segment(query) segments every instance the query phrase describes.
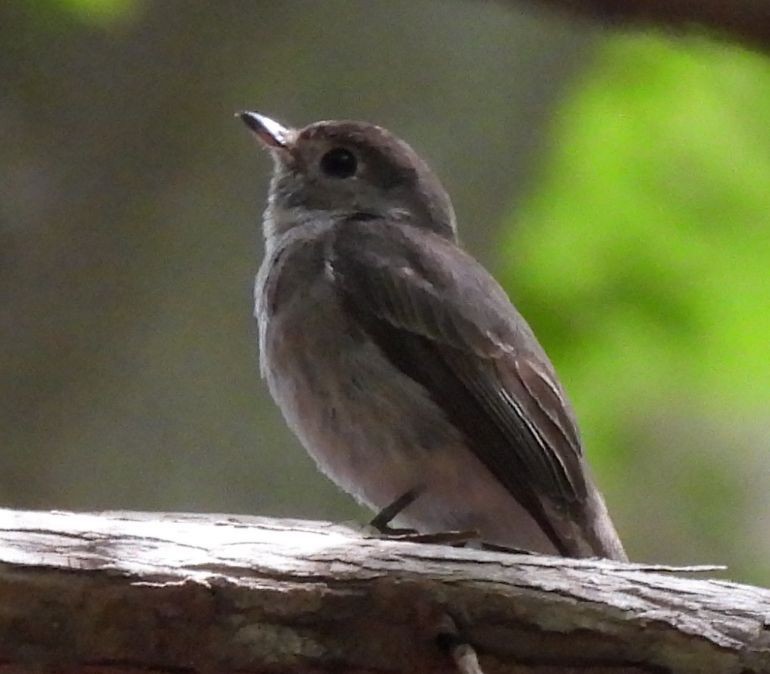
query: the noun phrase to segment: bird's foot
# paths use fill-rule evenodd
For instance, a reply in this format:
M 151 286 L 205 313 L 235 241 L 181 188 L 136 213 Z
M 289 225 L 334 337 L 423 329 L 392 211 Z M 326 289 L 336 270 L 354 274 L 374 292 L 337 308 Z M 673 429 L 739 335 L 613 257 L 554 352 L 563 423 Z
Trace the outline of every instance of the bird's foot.
M 390 526 L 390 522 L 413 503 L 421 494 L 424 490 L 424 486 L 420 485 L 407 491 L 379 512 L 369 523 L 368 528 L 373 531 L 375 536 L 399 541 L 451 545 L 463 545 L 472 540 L 478 539 L 478 532 L 474 530 L 427 533 L 421 533 L 414 529 L 395 527 Z
M 463 530 L 428 533 L 421 533 L 414 530 L 406 529 L 391 529 L 391 532 L 380 532 L 379 536 L 386 539 L 404 542 L 421 543 L 443 545 L 448 545 L 460 547 L 465 546 L 468 542 L 478 540 L 479 534 L 477 530 Z
M 533 551 L 527 550 L 526 549 L 509 546 L 505 546 L 486 542 L 481 542 L 481 549 L 487 551 L 502 552 L 512 554 L 532 555 L 537 554 Z

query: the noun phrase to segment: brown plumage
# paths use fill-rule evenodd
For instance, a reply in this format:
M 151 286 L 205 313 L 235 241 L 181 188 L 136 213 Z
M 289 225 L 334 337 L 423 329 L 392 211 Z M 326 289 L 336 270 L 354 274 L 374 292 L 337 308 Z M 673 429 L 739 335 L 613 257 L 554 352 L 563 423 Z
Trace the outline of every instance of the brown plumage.
M 273 153 L 275 168 L 265 220 L 266 252 L 256 290 L 263 374 L 287 421 L 325 473 L 360 500 L 378 511 L 412 488 L 421 490 L 416 500 L 401 512 L 396 522 L 425 532 L 474 527 L 489 542 L 575 557 L 600 556 L 624 560 L 625 554 L 586 464 L 572 408 L 542 347 L 500 286 L 482 266 L 458 246 L 452 202 L 428 167 L 409 146 L 379 127 L 355 122 L 321 122 L 296 132 L 251 112 L 243 118 Z

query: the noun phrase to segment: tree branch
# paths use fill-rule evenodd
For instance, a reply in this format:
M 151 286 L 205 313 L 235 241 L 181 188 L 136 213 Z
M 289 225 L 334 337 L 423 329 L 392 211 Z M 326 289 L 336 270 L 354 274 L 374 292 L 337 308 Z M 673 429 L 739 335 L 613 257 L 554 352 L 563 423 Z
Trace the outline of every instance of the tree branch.
M 770 0 L 533 0 L 539 4 L 547 4 L 592 17 L 610 25 L 655 27 L 680 31 L 699 31 L 726 38 L 752 48 L 770 51 Z M 508 4 L 515 5 L 520 0 L 508 0 Z
M 770 672 L 770 591 L 723 581 L 685 578 L 639 565 L 498 553 L 366 538 L 347 528 L 324 523 L 225 516 L 124 513 L 83 514 L 0 511 L 0 672 L 38 672 L 43 665 L 70 673 L 183 672 L 450 672 L 455 666 L 439 645 L 450 623 L 474 646 L 486 674 L 538 672 L 547 673 L 757 672 Z

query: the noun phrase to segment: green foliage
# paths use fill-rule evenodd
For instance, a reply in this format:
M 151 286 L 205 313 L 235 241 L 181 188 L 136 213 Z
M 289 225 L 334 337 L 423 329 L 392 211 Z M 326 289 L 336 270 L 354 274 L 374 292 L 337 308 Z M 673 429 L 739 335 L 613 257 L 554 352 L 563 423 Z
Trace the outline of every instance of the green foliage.
M 51 17 L 51 11 L 62 12 L 79 21 L 99 25 L 109 25 L 127 20 L 136 16 L 143 0 L 35 0 L 31 3 L 37 10 L 40 15 Z
M 593 67 L 560 112 L 555 130 L 556 149 L 535 194 L 518 214 L 507 243 L 507 281 L 514 298 L 549 348 L 576 404 L 592 459 L 612 489 L 625 494 L 644 453 L 653 464 L 672 450 L 671 443 L 690 442 L 692 451 L 669 475 L 671 486 L 686 491 L 678 508 L 700 513 L 707 524 L 690 520 L 691 530 L 705 529 L 721 513 L 710 534 L 717 538 L 740 525 L 739 494 L 746 484 L 736 477 L 758 439 L 765 449 L 756 466 L 766 466 L 769 441 L 764 429 L 770 394 L 770 64 L 760 56 L 703 42 L 674 42 L 652 37 L 621 37 L 604 44 Z M 706 473 L 713 488 L 697 491 L 697 475 Z

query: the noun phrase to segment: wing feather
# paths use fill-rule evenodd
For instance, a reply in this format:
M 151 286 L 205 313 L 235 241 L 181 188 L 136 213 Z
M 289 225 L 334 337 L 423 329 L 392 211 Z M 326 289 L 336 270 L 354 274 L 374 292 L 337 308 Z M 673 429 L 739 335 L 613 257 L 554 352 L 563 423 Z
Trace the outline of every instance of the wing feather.
M 580 442 L 573 413 L 546 356 L 529 327 L 488 272 L 452 242 L 435 235 L 381 220 L 350 221 L 340 225 L 328 252 L 333 279 L 347 308 L 397 367 L 424 386 L 452 420 L 462 429 L 476 455 L 538 522 L 552 539 L 560 539 L 547 516 L 542 499 L 546 497 L 548 511 L 579 513 L 587 492 Z

